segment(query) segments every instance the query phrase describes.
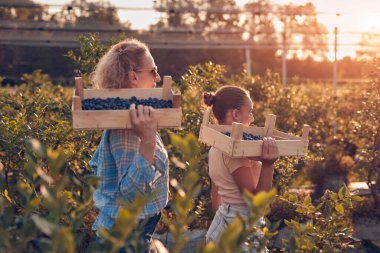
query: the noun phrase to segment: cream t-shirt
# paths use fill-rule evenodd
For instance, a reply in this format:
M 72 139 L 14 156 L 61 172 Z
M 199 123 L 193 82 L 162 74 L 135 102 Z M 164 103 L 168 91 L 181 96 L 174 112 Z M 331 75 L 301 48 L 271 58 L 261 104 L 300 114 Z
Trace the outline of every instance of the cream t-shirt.
M 261 170 L 261 162 L 250 160 L 246 158 L 233 158 L 225 154 L 221 151 L 213 147 L 209 150 L 209 175 L 211 179 L 218 188 L 218 193 L 221 198 L 222 202 L 228 204 L 241 205 L 245 205 L 243 198 L 243 196 L 233 178 L 232 173 L 237 169 L 241 167 L 250 167 L 253 174 L 253 178 L 255 179 L 254 186 L 257 187 L 257 185 Z

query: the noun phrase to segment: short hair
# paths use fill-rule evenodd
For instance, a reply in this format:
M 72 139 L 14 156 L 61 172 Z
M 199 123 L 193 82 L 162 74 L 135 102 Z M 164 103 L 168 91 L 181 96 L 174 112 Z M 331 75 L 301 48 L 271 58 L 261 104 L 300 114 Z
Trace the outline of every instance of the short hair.
M 111 47 L 109 51 L 101 58 L 96 67 L 91 77 L 94 88 L 128 88 L 130 81 L 128 75 L 128 73 L 136 68 L 141 65 L 141 60 L 143 56 L 149 53 L 149 49 L 146 44 L 136 39 L 127 39 L 118 43 Z

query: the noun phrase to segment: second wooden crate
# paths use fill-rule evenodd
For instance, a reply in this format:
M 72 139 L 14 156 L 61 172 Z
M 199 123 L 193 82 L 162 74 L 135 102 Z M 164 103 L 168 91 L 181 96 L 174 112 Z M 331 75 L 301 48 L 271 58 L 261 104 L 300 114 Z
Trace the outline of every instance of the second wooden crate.
M 208 107 L 203 117 L 203 121 L 200 129 L 199 138 L 201 142 L 212 146 L 233 157 L 254 157 L 261 156 L 263 140 L 242 140 L 243 132 L 262 137 L 270 137 L 274 138 L 278 147 L 280 157 L 281 156 L 306 156 L 308 148 L 308 137 L 310 129 L 310 126 L 305 124 L 303 127 L 303 132 L 302 137 L 299 137 L 276 130 L 275 127 L 276 116 L 271 114 L 267 115 L 264 127 L 248 127 L 235 122 L 231 125 L 223 125 L 211 124 L 209 123 L 211 108 Z M 226 135 L 226 132 L 230 133 L 230 136 Z

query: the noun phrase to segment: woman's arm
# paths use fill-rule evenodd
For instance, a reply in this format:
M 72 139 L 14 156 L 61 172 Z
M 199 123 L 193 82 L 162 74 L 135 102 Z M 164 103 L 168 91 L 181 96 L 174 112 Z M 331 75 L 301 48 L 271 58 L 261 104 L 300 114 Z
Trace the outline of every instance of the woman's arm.
M 152 164 L 144 158 L 144 157 L 140 152 L 139 138 L 131 131 L 119 130 L 113 130 L 110 136 L 110 149 L 116 165 L 118 173 L 118 177 L 119 191 L 123 197 L 128 201 L 132 201 L 135 197 L 137 193 L 146 193 L 151 191 L 154 187 L 154 182 L 159 178 L 166 173 L 166 168 L 167 162 L 164 157 L 158 157 Z
M 211 195 L 212 209 L 214 213 L 217 211 L 221 203 L 221 199 L 218 193 L 218 189 L 214 182 L 211 179 Z
M 157 119 L 156 118 L 154 109 L 150 106 L 146 106 L 138 105 L 136 110 L 135 104 L 131 104 L 130 109 L 130 116 L 133 129 L 136 134 L 141 140 L 139 152 L 149 163 L 152 163 L 154 158 L 154 152 L 156 144 Z

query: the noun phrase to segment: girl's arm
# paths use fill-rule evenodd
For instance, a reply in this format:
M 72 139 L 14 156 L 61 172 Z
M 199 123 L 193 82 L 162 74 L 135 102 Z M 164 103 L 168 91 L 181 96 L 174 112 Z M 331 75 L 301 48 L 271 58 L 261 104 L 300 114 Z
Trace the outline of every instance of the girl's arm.
M 262 164 L 259 178 L 258 179 L 256 188 L 255 185 L 255 179 L 252 172 L 252 168 L 248 167 L 241 167 L 235 170 L 232 175 L 240 191 L 243 193 L 245 189 L 255 194 L 261 191 L 268 191 L 272 188 L 274 168 L 274 162 L 278 159 L 279 155 L 277 146 L 274 139 L 269 137 L 270 138 L 264 138 L 263 142 L 262 155 L 258 160 L 260 160 Z
M 245 189 L 249 191 L 250 192 L 254 193 L 255 189 L 256 189 L 255 184 L 255 180 L 252 171 L 252 169 L 253 168 L 244 166 L 237 169 L 233 172 L 232 173 L 233 178 L 241 193 L 243 193 Z
M 232 174 L 233 178 L 242 194 L 245 189 L 254 194 L 255 194 L 261 191 L 269 191 L 272 187 L 274 167 L 272 163 L 272 165 L 263 165 L 261 169 L 260 176 L 259 176 L 257 185 L 255 188 L 255 180 L 254 176 L 252 172 L 252 168 L 248 167 L 241 167 L 235 170 Z
M 221 203 L 221 199 L 218 193 L 218 189 L 214 182 L 211 179 L 211 193 L 212 209 L 214 213 L 218 210 L 218 209 Z

